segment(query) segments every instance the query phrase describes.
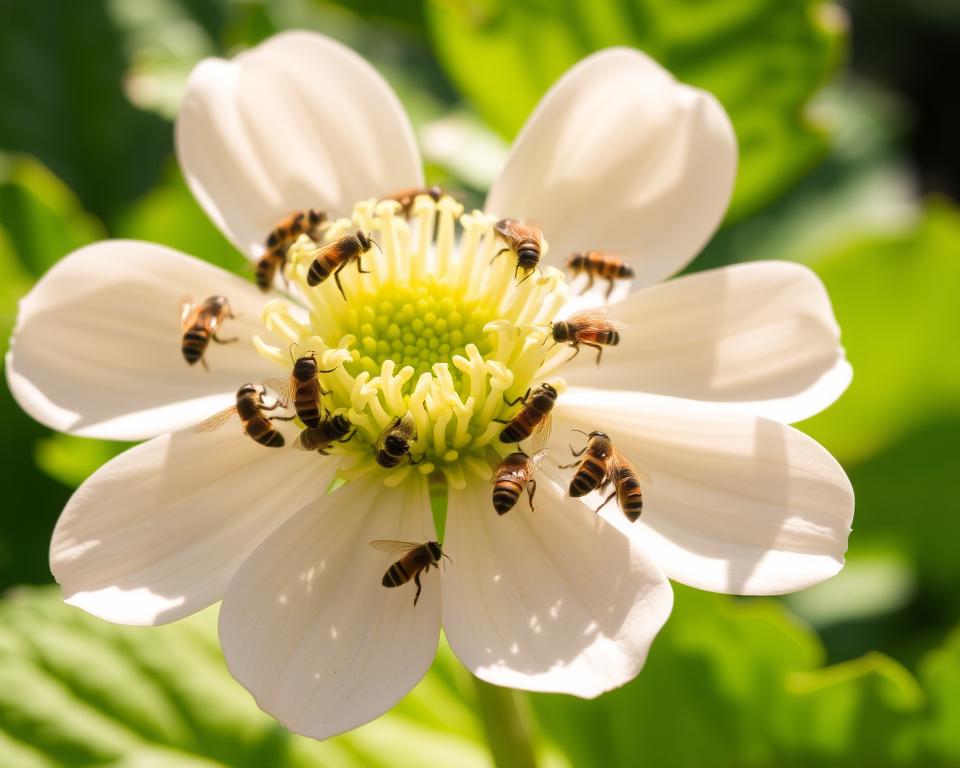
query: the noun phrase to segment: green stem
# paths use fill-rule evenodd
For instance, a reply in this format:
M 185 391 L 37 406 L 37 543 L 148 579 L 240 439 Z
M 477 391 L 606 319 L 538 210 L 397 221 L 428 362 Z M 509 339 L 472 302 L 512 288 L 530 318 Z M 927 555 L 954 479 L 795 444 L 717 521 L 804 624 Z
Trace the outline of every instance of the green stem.
M 480 716 L 486 732 L 488 745 L 492 754 L 495 765 L 499 768 L 536 768 L 537 762 L 534 748 L 532 714 L 529 709 L 528 702 L 518 692 L 508 688 L 491 685 L 477 678 L 473 678 L 478 700 Z

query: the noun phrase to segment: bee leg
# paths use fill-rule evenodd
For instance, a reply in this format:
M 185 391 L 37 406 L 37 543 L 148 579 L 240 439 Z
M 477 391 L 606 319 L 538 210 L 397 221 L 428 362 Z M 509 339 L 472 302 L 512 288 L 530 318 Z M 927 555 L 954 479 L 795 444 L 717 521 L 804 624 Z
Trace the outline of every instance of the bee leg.
M 605 300 L 609 300 L 610 297 L 614 289 L 615 285 L 615 280 L 612 278 L 608 278 L 608 288 L 605 294 Z
M 326 449 L 322 448 L 320 449 L 318 449 L 318 453 L 322 455 L 330 455 L 328 451 Z
M 581 293 L 585 293 L 593 287 L 595 279 L 595 275 L 592 273 L 588 273 L 588 281 L 584 289 Z
M 355 428 L 349 435 L 342 439 L 338 440 L 339 443 L 344 443 L 348 442 L 357 434 L 357 430 Z
M 524 277 L 520 279 L 516 286 L 518 286 L 524 282 L 530 277 L 532 276 L 535 270 L 532 269 L 527 271 Z M 515 270 L 514 278 L 515 277 L 517 270 Z M 517 268 L 519 270 L 519 264 Z
M 511 420 L 512 419 L 507 419 L 495 418 L 491 421 L 498 423 L 505 424 L 509 424 Z
M 531 390 L 532 389 L 528 388 L 524 395 L 516 398 L 512 401 L 508 400 L 507 399 L 504 393 L 502 396 L 505 403 L 510 406 L 513 406 L 519 403 L 525 403 L 530 394 Z
M 599 511 L 618 493 L 615 488 L 607 497 L 603 502 L 595 511 L 597 513 L 601 512 Z
M 594 348 L 598 351 L 596 362 L 597 366 L 599 366 L 601 360 L 603 349 L 601 345 L 589 342 L 584 341 L 583 344 L 590 347 Z
M 200 356 L 200 361 L 205 371 L 209 372 L 209 367 L 206 361 L 204 356 Z
M 572 341 L 569 346 L 575 350 L 574 354 L 569 357 L 567 361 L 568 362 L 572 361 L 579 353 L 580 349 L 579 344 L 581 343 L 578 341 Z
M 227 339 L 223 339 L 219 338 L 216 334 L 212 334 L 211 337 L 214 341 L 220 344 L 227 344 L 234 343 L 240 340 L 239 337 L 234 337 Z
M 358 273 L 363 274 L 368 274 L 372 271 L 368 270 L 364 270 L 362 267 L 362 257 L 357 256 L 357 269 Z
M 508 248 L 503 248 L 494 255 L 491 259 L 490 264 L 494 264 L 492 263 L 502 254 L 506 252 L 509 252 L 511 250 Z
M 347 262 L 343 262 L 334 272 L 333 275 L 338 289 L 345 300 L 346 300 L 346 297 L 340 281 L 339 274 L 346 266 Z
M 267 418 L 272 421 L 273 420 L 290 421 L 297 417 L 295 415 L 289 416 L 281 416 L 277 415 L 279 416 L 273 416 Z
M 422 587 L 420 579 L 420 570 L 414 575 L 414 582 L 417 588 L 414 601 L 414 606 L 416 606 L 420 595 L 422 590 Z
M 414 465 L 422 463 L 425 459 L 425 454 L 422 454 L 418 460 L 413 459 L 412 455 L 408 454 L 408 460 L 409 464 Z
M 531 479 L 527 484 L 528 501 L 530 506 L 531 512 L 535 512 L 533 501 L 537 485 L 536 480 Z

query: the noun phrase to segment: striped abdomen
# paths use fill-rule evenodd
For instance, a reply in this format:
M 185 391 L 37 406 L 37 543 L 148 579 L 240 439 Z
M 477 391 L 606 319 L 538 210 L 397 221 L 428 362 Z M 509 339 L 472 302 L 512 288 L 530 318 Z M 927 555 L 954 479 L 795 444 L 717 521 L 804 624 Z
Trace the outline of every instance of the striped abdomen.
M 236 407 L 237 413 L 244 426 L 244 432 L 259 444 L 268 447 L 283 447 L 285 442 L 283 436 L 262 413 L 259 393 L 243 387 L 238 394 Z
M 313 286 L 318 285 L 327 279 L 334 270 L 340 266 L 342 260 L 332 255 L 323 255 L 313 260 L 309 268 L 307 275 L 307 279 L 308 285 Z
M 396 587 L 405 584 L 418 573 L 429 566 L 434 561 L 427 544 L 412 549 L 409 553 L 389 567 L 382 579 L 382 585 L 386 587 Z
M 275 275 L 278 269 L 282 268 L 286 258 L 287 246 L 281 245 L 266 251 L 257 263 L 255 271 L 255 279 L 258 286 L 262 290 L 266 291 L 272 286 Z
M 574 497 L 581 497 L 602 486 L 606 474 L 606 464 L 604 460 L 591 455 L 587 454 L 581 461 L 569 485 L 569 496 Z
M 614 346 L 618 344 L 621 336 L 617 330 L 611 328 L 597 331 L 591 329 L 577 330 L 575 339 L 579 342 L 586 342 L 609 346 Z
M 615 472 L 613 478 L 617 491 L 617 499 L 622 511 L 631 522 L 636 521 L 641 515 L 643 504 L 641 487 L 639 478 L 633 470 L 627 467 L 618 467 Z
M 182 339 L 182 354 L 185 360 L 191 365 L 200 360 L 208 345 L 210 340 L 210 333 L 202 323 L 196 323 L 184 332 Z
M 548 416 L 556 401 L 556 390 L 542 386 L 532 398 L 514 417 L 501 432 L 499 438 L 502 443 L 519 442 L 529 437 L 535 428 Z
M 321 422 L 321 414 L 319 404 L 320 388 L 318 382 L 314 376 L 310 381 L 297 383 L 294 393 L 293 404 L 298 416 L 305 426 L 312 428 L 318 427 Z
M 493 505 L 498 514 L 503 515 L 515 506 L 526 484 L 516 474 L 510 473 L 497 479 L 494 486 L 492 497 Z

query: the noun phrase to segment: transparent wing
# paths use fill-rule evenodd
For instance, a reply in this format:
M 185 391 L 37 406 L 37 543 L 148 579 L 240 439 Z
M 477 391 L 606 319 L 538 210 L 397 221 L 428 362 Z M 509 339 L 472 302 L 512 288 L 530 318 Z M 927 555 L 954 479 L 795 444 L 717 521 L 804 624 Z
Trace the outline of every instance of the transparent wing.
M 653 481 L 649 474 L 644 471 L 639 469 L 618 450 L 614 448 L 609 460 L 609 467 L 607 475 L 609 477 L 618 469 L 625 468 L 634 473 L 641 482 L 646 485 L 651 485 Z
M 488 443 L 485 450 L 487 461 L 492 473 L 491 476 L 491 482 L 496 482 L 499 473 L 499 469 L 502 462 L 502 458 L 496 451 L 491 444 Z
M 410 542 L 390 540 L 371 540 L 370 546 L 380 551 L 392 554 L 404 554 L 422 545 L 414 542 Z
M 179 299 L 178 304 L 181 326 L 184 331 L 193 324 L 200 309 L 200 305 L 195 305 L 190 297 L 185 295 Z
M 534 429 L 529 439 L 534 454 L 538 453 L 542 450 L 550 436 L 552 425 L 552 413 L 548 413 L 545 418 L 540 421 Z
M 376 446 L 378 450 L 383 446 L 384 439 L 393 429 L 402 423 L 402 419 L 399 417 L 395 417 L 382 431 L 378 437 L 376 442 Z
M 597 333 L 612 330 L 622 330 L 628 327 L 628 325 L 619 321 L 607 319 L 607 308 L 598 308 L 575 314 L 565 321 L 585 331 Z
M 232 406 L 210 417 L 192 428 L 194 432 L 209 432 L 217 429 L 228 420 L 236 413 L 236 407 Z
M 531 475 L 537 471 L 543 462 L 547 455 L 551 453 L 551 449 L 545 448 L 536 452 L 530 457 L 531 469 Z
M 267 387 L 275 393 L 279 401 L 288 402 L 293 386 L 291 377 L 285 377 L 281 378 L 269 378 L 261 381 L 261 385 Z

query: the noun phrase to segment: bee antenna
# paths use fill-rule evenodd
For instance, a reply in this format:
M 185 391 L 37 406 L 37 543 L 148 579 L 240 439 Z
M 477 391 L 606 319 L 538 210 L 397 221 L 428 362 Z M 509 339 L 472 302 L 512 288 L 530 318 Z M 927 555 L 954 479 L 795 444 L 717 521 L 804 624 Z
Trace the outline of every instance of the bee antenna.
M 590 437 L 588 433 L 582 430 L 576 428 L 572 428 L 572 431 L 578 432 L 588 437 Z
M 380 245 L 377 241 L 372 238 L 368 238 L 372 244 L 376 246 L 382 255 L 383 251 Z
M 294 363 L 293 348 L 296 346 L 298 346 L 298 342 L 292 342 L 289 348 L 289 355 L 292 363 L 293 361 Z

